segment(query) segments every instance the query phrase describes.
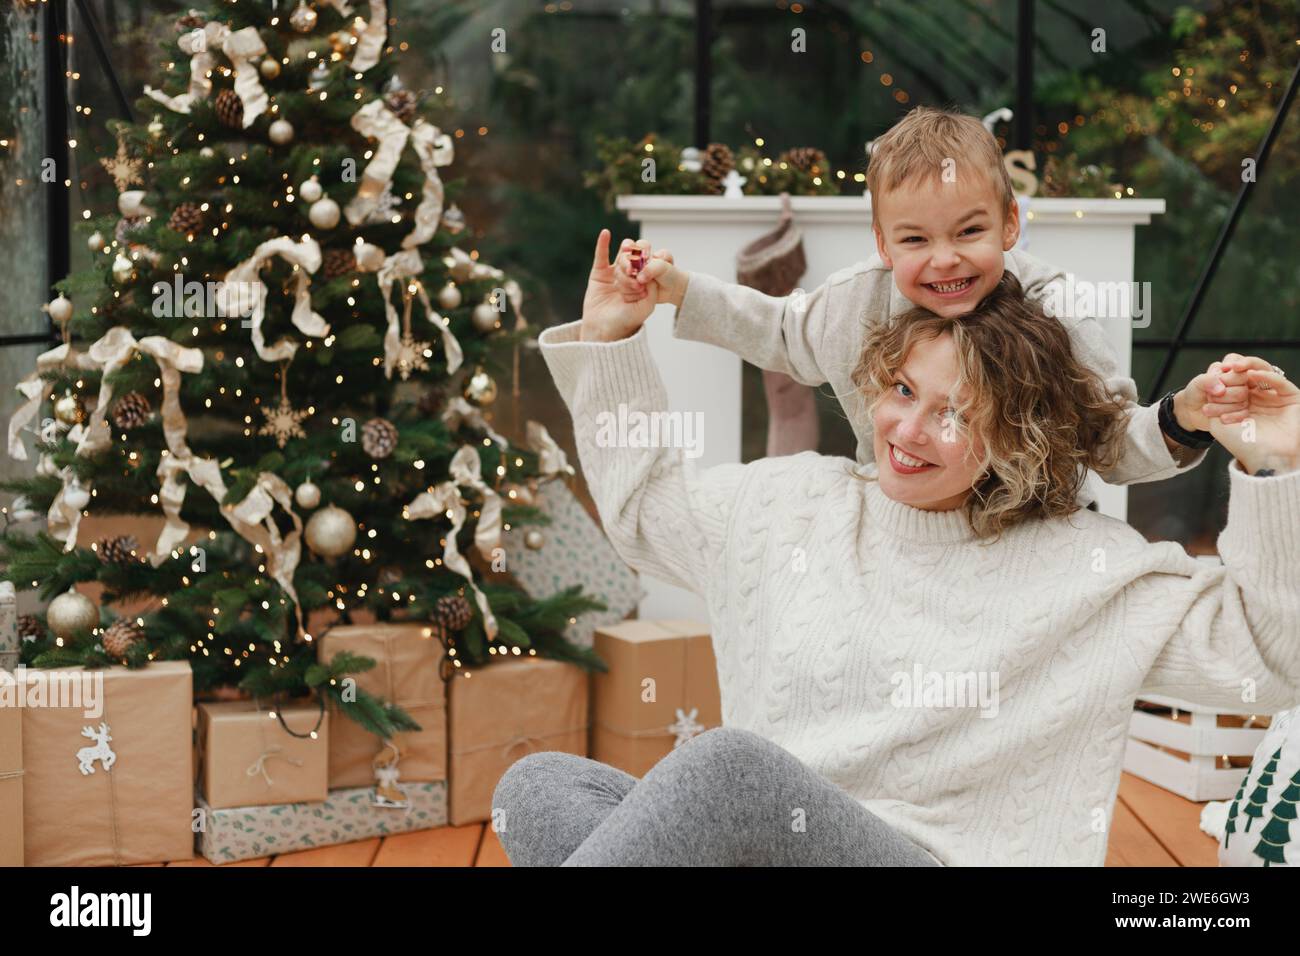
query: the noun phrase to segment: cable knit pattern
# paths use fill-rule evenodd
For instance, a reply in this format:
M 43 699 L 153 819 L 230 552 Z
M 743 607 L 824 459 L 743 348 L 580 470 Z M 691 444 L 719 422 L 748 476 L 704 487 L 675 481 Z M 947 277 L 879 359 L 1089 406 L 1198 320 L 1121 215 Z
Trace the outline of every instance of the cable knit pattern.
M 776 742 L 949 865 L 1102 865 L 1134 698 L 1146 691 L 1268 714 L 1300 703 L 1300 472 L 1258 479 L 1232 467 L 1229 521 L 1218 542 L 1224 565 L 1197 561 L 1172 542 L 1152 544 L 1124 523 L 1084 509 L 1065 519 L 1021 523 L 993 543 L 977 540 L 962 512 L 926 512 L 889 500 L 875 479 L 875 466 L 811 453 L 701 469 L 678 447 L 612 447 L 596 431 L 601 413 L 665 411 L 668 399 L 643 330 L 617 343 L 580 342 L 577 321 L 542 333 L 541 351 L 573 416 L 579 456 L 607 533 L 620 555 L 636 570 L 700 592 L 709 606 L 725 724 L 753 730 Z M 989 680 L 990 699 L 949 706 L 897 696 L 918 667 L 922 675 L 969 675 Z

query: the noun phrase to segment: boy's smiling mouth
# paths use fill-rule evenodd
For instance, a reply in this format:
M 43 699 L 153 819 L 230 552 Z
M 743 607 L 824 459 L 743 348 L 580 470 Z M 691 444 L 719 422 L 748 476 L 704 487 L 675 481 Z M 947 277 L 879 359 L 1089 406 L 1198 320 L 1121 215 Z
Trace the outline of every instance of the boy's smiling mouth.
M 975 277 L 964 277 L 966 278 L 955 279 L 938 282 L 922 283 L 925 288 L 935 294 L 942 296 L 960 296 L 969 290 L 975 283 Z

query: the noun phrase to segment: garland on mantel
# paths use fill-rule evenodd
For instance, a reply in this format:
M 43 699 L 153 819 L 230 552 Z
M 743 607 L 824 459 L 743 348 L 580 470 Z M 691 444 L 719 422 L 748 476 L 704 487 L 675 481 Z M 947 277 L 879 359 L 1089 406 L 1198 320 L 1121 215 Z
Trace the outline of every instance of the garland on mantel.
M 778 195 L 783 192 L 800 196 L 860 194 L 865 187 L 865 172 L 834 169 L 823 151 L 810 146 L 789 149 L 772 158 L 761 152 L 762 140 L 733 150 L 724 143 L 712 143 L 703 150 L 679 146 L 651 132 L 635 143 L 624 137 L 610 138 L 597 134 L 597 152 L 603 168 L 584 173 L 584 185 L 598 193 L 607 211 L 614 211 L 618 195 L 723 195 L 728 176 L 734 171 L 743 181 L 738 184 L 743 195 Z M 1137 195 L 1133 189 L 1117 182 L 1112 166 L 1081 165 L 1074 155 L 1047 157 L 1034 191 L 1037 196 L 1081 198 L 1128 198 Z M 1034 178 L 1034 173 L 1020 165 L 1015 175 Z

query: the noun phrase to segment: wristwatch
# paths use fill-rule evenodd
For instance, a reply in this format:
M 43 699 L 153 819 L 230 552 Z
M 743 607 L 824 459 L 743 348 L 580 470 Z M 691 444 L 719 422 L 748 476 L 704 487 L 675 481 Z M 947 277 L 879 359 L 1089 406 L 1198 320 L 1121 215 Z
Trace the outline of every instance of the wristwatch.
M 1186 447 L 1198 450 L 1206 449 L 1216 442 L 1211 432 L 1201 430 L 1187 431 L 1179 425 L 1173 410 L 1173 404 L 1175 393 L 1171 391 L 1160 402 L 1158 414 L 1159 425 L 1164 434 L 1177 443 Z

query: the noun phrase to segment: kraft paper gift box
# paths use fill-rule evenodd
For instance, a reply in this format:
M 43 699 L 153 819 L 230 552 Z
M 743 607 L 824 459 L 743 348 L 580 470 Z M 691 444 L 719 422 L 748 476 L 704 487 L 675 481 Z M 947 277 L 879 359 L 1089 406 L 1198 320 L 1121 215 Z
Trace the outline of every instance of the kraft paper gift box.
M 447 785 L 445 781 L 420 783 L 398 783 L 409 805 L 404 808 L 380 807 L 373 805 L 373 787 L 333 789 L 324 802 L 222 809 L 211 809 L 199 797 L 200 827 L 196 839 L 198 851 L 212 863 L 220 864 L 367 839 L 380 836 L 445 826 L 447 822 Z
M 17 612 L 16 593 L 13 583 L 9 581 L 0 581 L 0 670 L 14 670 L 18 665 L 20 642 L 17 627 Z
M 592 758 L 641 777 L 681 741 L 722 723 L 716 663 L 709 631 L 706 625 L 684 620 L 630 620 L 596 629 L 593 650 L 609 667 L 608 672 L 593 675 Z
M 535 657 L 521 657 L 456 674 L 448 690 L 449 772 L 449 819 L 453 826 L 490 819 L 492 794 L 507 768 L 531 751 L 558 751 L 587 756 L 589 675 L 574 664 Z
M 198 704 L 198 731 L 200 762 L 199 786 L 207 806 L 216 809 L 326 800 L 328 790 L 330 715 L 313 702 L 296 702 L 272 709 L 253 700 Z
M 399 750 L 398 769 L 400 782 L 431 782 L 447 780 L 447 737 L 445 684 L 438 670 L 445 650 L 430 624 L 416 623 L 358 625 L 333 628 L 321 637 L 318 658 L 326 664 L 342 651 L 376 660 L 376 667 L 354 675 L 358 688 L 404 709 L 422 729 L 396 734 L 392 742 Z M 329 757 L 329 788 L 369 786 L 375 782 L 374 758 L 391 752 L 384 742 L 335 706 L 332 710 Z
M 25 858 L 27 866 L 77 866 L 122 865 L 191 859 L 193 850 L 192 717 L 192 676 L 189 662 L 154 662 L 144 668 L 21 670 L 19 688 L 28 692 L 23 709 Z M 33 706 L 33 694 L 43 686 L 47 692 L 44 703 L 73 702 L 75 706 Z M 101 713 L 86 715 L 87 692 L 96 696 Z M 71 697 L 73 687 L 81 687 L 80 700 Z
M 15 677 L 0 669 L 0 867 L 22 866 L 24 862 L 22 754 L 22 712 L 11 699 L 1 695 L 15 688 Z

